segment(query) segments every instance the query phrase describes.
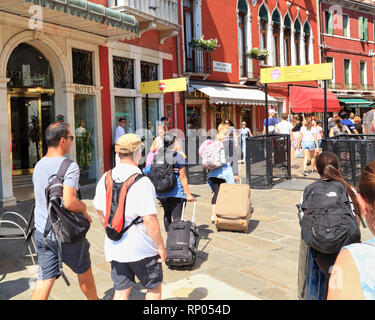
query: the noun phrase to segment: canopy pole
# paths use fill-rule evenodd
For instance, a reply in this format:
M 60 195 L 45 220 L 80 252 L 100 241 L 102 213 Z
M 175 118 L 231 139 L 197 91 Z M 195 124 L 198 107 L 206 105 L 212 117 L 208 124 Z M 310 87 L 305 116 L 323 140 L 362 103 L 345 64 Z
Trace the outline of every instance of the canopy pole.
M 269 133 L 268 128 L 268 87 L 266 82 L 265 87 L 265 116 L 266 122 L 265 120 L 266 130 L 266 135 L 268 138 Z
M 324 135 L 326 140 L 328 137 L 328 126 L 327 109 L 327 80 L 324 80 Z

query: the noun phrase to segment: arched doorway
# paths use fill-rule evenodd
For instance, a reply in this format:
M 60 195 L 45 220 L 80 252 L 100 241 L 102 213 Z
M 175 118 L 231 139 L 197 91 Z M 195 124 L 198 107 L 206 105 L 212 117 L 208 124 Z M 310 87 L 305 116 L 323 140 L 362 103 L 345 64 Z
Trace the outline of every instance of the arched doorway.
M 9 78 L 8 87 L 8 102 L 9 128 L 11 159 L 11 168 L 13 176 L 29 176 L 30 180 L 35 165 L 46 152 L 47 148 L 44 137 L 45 130 L 50 123 L 54 121 L 55 116 L 54 103 L 54 82 L 51 67 L 49 62 L 41 52 L 34 47 L 25 43 L 20 43 L 13 51 L 7 63 L 7 78 Z

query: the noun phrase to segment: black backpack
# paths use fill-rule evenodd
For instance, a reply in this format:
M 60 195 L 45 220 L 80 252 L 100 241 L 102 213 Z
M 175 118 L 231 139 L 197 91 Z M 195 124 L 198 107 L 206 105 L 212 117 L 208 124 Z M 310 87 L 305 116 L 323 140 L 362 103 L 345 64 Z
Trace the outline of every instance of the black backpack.
M 52 175 L 49 179 L 49 183 L 45 190 L 46 202 L 47 200 L 48 217 L 44 232 L 44 237 L 46 237 L 50 231 L 52 229 L 61 243 L 71 243 L 76 242 L 84 238 L 90 227 L 90 223 L 86 217 L 81 213 L 75 213 L 65 209 L 63 205 L 63 187 L 64 177 L 68 168 L 73 161 L 69 159 L 64 159 L 57 174 Z M 78 189 L 78 197 L 81 199 L 80 191 Z
M 173 159 L 176 152 L 168 152 L 164 154 L 164 159 L 158 161 L 155 157 L 156 162 L 151 164 L 149 173 L 147 173 L 148 178 L 149 177 L 155 188 L 155 191 L 160 194 L 166 193 L 172 190 L 177 182 L 177 178 L 174 172 L 173 167 Z
M 302 238 L 310 247 L 322 253 L 329 254 L 338 253 L 343 246 L 361 242 L 361 237 L 360 230 L 356 219 L 353 213 L 346 186 L 340 182 L 335 180 L 326 181 L 322 180 L 318 180 L 305 188 L 301 207 L 304 213 L 300 222 Z

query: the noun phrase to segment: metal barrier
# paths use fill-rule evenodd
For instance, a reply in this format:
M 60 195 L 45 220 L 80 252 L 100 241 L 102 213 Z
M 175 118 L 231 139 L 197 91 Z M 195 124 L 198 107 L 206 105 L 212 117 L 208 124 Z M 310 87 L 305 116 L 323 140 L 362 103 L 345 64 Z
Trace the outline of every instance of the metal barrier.
M 249 137 L 246 140 L 246 180 L 251 188 L 260 189 L 271 189 L 274 185 L 287 179 L 291 179 L 291 163 L 290 152 L 291 148 L 290 141 L 290 136 L 285 134 Z
M 337 155 L 340 161 L 341 173 L 345 180 L 352 185 L 358 186 L 361 170 L 367 163 L 375 159 L 375 135 L 341 135 L 334 137 L 329 137 L 328 139 L 322 140 L 322 147 L 323 151 L 329 151 Z

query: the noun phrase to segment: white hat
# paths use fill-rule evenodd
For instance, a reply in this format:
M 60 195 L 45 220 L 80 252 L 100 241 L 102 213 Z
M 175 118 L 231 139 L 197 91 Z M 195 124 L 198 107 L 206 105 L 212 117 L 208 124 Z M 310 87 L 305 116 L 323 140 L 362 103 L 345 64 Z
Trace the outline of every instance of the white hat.
M 273 109 L 271 109 L 270 108 L 269 113 L 277 113 L 277 111 Z

